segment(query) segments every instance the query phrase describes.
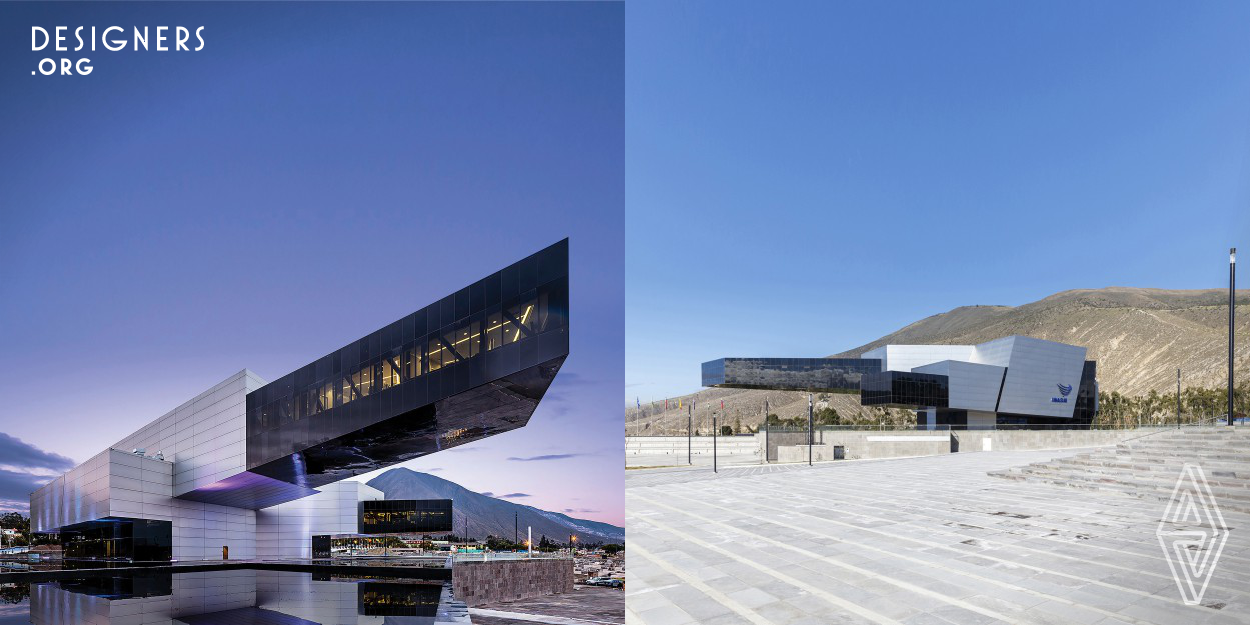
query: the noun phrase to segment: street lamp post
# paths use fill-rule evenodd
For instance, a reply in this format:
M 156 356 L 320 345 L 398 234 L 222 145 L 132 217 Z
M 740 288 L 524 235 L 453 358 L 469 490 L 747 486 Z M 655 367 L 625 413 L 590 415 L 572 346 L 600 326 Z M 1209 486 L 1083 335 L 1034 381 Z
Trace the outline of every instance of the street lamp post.
M 809 421 L 808 437 L 809 459 L 809 466 L 812 466 L 812 448 L 814 444 L 814 436 L 813 427 L 814 423 L 813 418 L 813 413 L 812 394 L 809 393 L 808 413 Z
M 717 437 L 718 433 L 717 428 L 717 419 L 714 413 L 712 419 L 713 429 L 712 427 L 713 449 L 714 473 L 718 472 L 717 461 Z
M 1234 380 L 1233 365 L 1235 336 L 1234 322 L 1235 318 L 1235 256 L 1236 248 L 1230 248 L 1230 272 L 1229 295 L 1229 341 L 1228 364 L 1228 410 L 1227 421 L 1229 426 L 1234 426 Z
M 1177 421 L 1178 429 L 1181 429 L 1181 398 L 1180 400 L 1181 392 L 1181 369 L 1177 368 L 1177 400 L 1176 404 L 1177 410 Z

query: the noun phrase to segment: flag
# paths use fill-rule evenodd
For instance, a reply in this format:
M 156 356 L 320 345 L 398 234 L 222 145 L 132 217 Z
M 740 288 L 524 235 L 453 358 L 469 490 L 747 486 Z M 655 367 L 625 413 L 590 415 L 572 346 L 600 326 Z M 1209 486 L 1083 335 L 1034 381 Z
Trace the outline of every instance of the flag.
M 721 409 L 723 412 L 724 408 L 724 400 L 721 400 Z
M 681 409 L 682 403 L 682 401 L 679 397 L 679 410 Z
M 636 397 L 636 406 L 639 410 L 640 408 L 640 399 L 637 395 Z

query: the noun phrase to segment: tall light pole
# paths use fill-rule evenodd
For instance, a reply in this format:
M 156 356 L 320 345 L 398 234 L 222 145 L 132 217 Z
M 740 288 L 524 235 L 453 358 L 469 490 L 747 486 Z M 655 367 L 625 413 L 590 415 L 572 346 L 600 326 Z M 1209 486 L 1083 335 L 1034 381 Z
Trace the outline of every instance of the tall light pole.
M 1181 427 L 1181 369 L 1177 368 L 1177 400 L 1176 404 L 1177 408 L 1177 421 L 1178 429 L 1182 428 Z
M 1234 359 L 1235 330 L 1234 326 L 1235 314 L 1235 248 L 1230 248 L 1230 273 L 1229 296 L 1229 344 L 1228 367 L 1228 411 L 1227 420 L 1230 427 L 1234 425 L 1234 376 L 1233 371 Z
M 813 407 L 812 394 L 809 392 L 808 405 L 808 436 L 809 462 L 809 466 L 812 466 L 813 461 L 812 456 L 812 446 L 814 445 L 813 420 Z

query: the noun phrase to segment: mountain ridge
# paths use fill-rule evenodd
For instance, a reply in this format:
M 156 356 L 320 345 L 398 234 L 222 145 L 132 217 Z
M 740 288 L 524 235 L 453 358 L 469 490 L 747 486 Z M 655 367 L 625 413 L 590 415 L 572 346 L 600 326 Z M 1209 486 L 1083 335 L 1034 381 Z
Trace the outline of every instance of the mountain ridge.
M 854 357 L 885 344 L 973 344 L 1011 335 L 1022 335 L 1088 347 L 1087 358 L 1098 361 L 1099 390 L 1141 397 L 1153 391 L 1163 393 L 1175 389 L 1177 368 L 1182 369 L 1182 387 L 1218 387 L 1226 384 L 1228 289 L 1177 290 L 1134 287 L 1107 287 L 1098 289 L 1070 289 L 1018 306 L 988 305 L 963 306 L 923 318 L 868 343 L 832 355 L 836 357 Z M 682 397 L 683 401 L 716 406 L 724 399 L 728 414 L 721 416 L 721 423 L 755 426 L 761 422 L 765 400 L 769 411 L 785 418 L 806 416 L 805 393 L 732 389 L 705 389 Z M 626 434 L 685 431 L 686 413 L 673 410 L 664 411 L 661 406 L 626 407 Z M 1236 347 L 1236 368 L 1244 372 L 1250 362 L 1250 290 L 1236 291 L 1237 333 L 1242 339 Z M 872 410 L 859 406 L 857 395 L 829 395 L 823 397 L 817 407 L 829 406 L 843 415 L 869 416 Z M 787 354 L 759 354 L 779 357 Z
M 469 535 L 475 538 L 485 538 L 488 534 L 511 540 L 516 531 L 524 541 L 527 527 L 532 527 L 535 542 L 545 535 L 555 542 L 566 542 L 570 533 L 577 534 L 580 542 L 589 543 L 598 542 L 624 544 L 624 528 L 606 523 L 571 517 L 563 513 L 544 510 L 531 506 L 512 502 L 475 492 L 448 480 L 403 467 L 395 467 L 368 481 L 367 485 L 382 491 L 387 499 L 453 499 L 453 534 L 463 536 L 467 519 Z

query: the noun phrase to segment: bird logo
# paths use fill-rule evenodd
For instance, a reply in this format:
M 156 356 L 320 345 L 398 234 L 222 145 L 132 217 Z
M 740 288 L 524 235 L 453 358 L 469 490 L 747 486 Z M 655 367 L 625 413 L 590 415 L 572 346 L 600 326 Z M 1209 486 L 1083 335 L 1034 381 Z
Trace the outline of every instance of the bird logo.
M 1072 386 L 1070 385 L 1056 384 L 1062 396 L 1066 397 L 1070 394 L 1072 390 Z

